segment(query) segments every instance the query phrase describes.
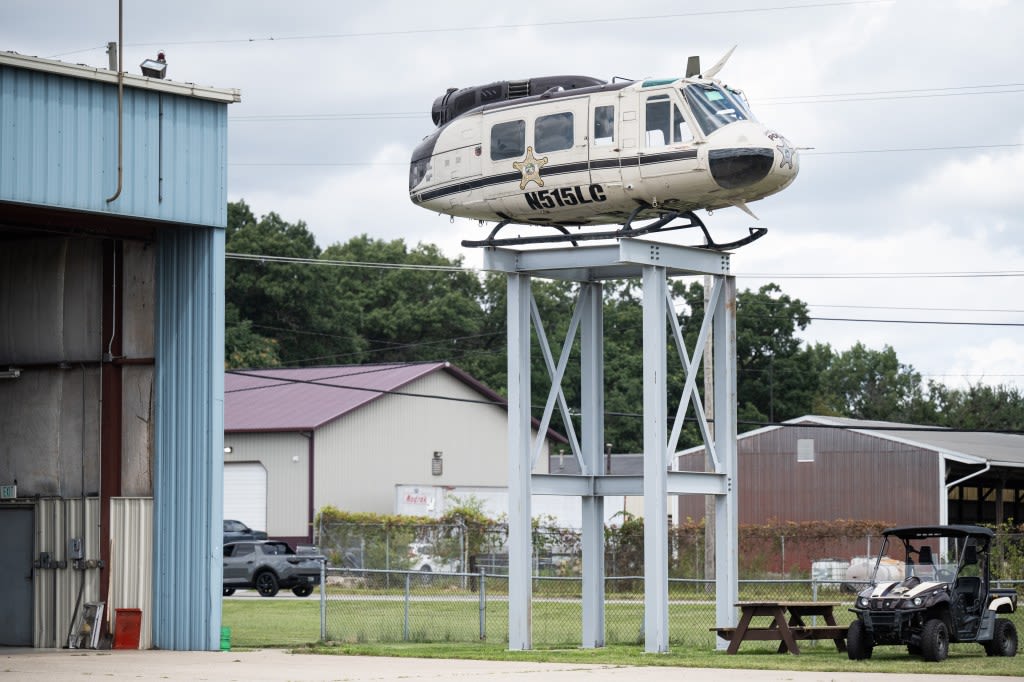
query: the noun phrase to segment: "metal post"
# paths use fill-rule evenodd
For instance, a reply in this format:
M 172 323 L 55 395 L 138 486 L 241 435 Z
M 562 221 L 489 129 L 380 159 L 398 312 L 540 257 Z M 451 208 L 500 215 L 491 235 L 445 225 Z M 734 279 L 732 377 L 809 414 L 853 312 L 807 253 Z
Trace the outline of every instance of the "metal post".
M 320 641 L 327 641 L 326 605 L 327 605 L 326 599 L 327 595 L 326 584 L 326 558 L 320 559 Z
M 404 602 L 403 625 L 403 641 L 409 641 L 410 637 L 409 615 L 410 603 L 410 590 L 411 576 L 410 572 L 406 571 L 405 576 Z
M 668 651 L 668 622 L 667 523 L 666 510 L 667 488 L 667 383 L 666 338 L 667 304 L 665 293 L 666 272 L 663 267 L 645 265 L 642 270 L 643 288 L 643 377 L 644 463 L 643 467 L 644 529 L 645 651 L 649 653 L 663 653 Z
M 580 297 L 585 296 L 581 326 L 581 408 L 582 452 L 585 475 L 598 476 L 607 474 L 603 456 L 604 428 L 603 285 L 599 283 L 581 284 Z M 605 643 L 604 497 L 595 495 L 582 497 L 582 648 L 602 647 Z
M 532 548 L 531 501 L 531 425 L 530 341 L 531 281 L 528 275 L 509 273 L 508 278 L 507 313 L 508 329 L 508 386 L 509 538 L 509 650 L 527 650 L 532 648 L 532 596 L 531 565 Z
M 714 373 L 714 401 L 716 407 L 714 441 L 721 468 L 728 481 L 727 495 L 717 495 L 715 507 L 716 561 L 715 579 L 717 584 L 716 607 L 716 623 L 725 627 L 737 625 L 735 604 L 738 600 L 738 529 L 737 478 L 736 312 L 736 298 L 735 277 L 726 275 L 716 277 L 716 286 L 725 287 L 718 298 L 713 323 Z
M 481 641 L 486 640 L 486 605 L 485 588 L 486 573 L 485 569 L 481 566 L 479 576 L 479 636 Z

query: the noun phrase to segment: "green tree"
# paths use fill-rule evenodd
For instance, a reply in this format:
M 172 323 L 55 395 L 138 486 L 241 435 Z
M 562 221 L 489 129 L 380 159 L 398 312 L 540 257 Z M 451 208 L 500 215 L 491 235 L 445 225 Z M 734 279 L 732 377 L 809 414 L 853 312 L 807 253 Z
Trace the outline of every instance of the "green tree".
M 383 241 L 360 235 L 343 244 L 335 244 L 326 249 L 321 257 L 326 260 L 375 265 L 332 268 L 334 279 L 331 285 L 337 299 L 345 300 L 354 310 L 349 331 L 360 339 L 364 347 L 362 356 L 371 362 L 403 362 L 453 359 L 477 346 L 483 326 L 483 312 L 479 303 L 483 292 L 477 274 L 462 269 L 462 259 L 447 259 L 434 244 L 422 244 L 410 249 L 403 240 Z
M 226 300 L 237 309 L 237 318 L 230 321 L 237 327 L 249 321 L 251 333 L 276 340 L 280 363 L 292 366 L 359 361 L 364 342 L 350 331 L 350 320 L 356 317 L 356 309 L 347 298 L 339 296 L 331 268 L 298 263 L 229 259 L 226 268 Z M 314 237 L 303 222 L 289 223 L 273 212 L 257 220 L 244 202 L 228 205 L 227 252 L 232 253 L 303 259 L 317 259 L 321 254 Z M 228 327 L 228 336 L 245 336 L 245 331 Z
M 939 413 L 938 423 L 953 428 L 1024 432 L 1024 395 L 1018 388 L 1004 385 L 994 386 L 974 384 L 965 389 L 951 389 L 943 385 L 932 383 L 928 389 Z
M 923 406 L 927 401 L 924 395 L 921 376 L 913 367 L 900 362 L 894 349 L 887 345 L 881 350 L 872 350 L 858 342 L 848 350 L 835 354 L 821 375 L 819 398 L 832 413 L 852 418 L 894 421 L 907 421 L 914 418 L 925 419 L 927 410 Z

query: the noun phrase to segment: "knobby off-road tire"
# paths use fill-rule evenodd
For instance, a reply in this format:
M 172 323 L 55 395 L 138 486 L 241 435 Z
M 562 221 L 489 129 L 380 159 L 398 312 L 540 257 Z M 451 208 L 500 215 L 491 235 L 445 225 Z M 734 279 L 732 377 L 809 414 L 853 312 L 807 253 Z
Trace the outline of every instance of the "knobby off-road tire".
M 857 619 L 852 622 L 847 631 L 847 649 L 849 660 L 863 660 L 871 658 L 873 651 L 873 642 L 870 634 L 864 625 L 863 621 Z
M 1012 657 L 1016 655 L 1018 646 L 1018 637 L 1015 625 L 1010 621 L 1006 619 L 997 619 L 995 623 L 992 641 L 983 643 L 987 656 L 995 656 Z
M 924 659 L 931 662 L 939 662 L 944 660 L 948 657 L 949 647 L 949 636 L 947 627 L 941 619 L 933 618 L 926 622 L 922 631 L 921 640 L 921 652 Z

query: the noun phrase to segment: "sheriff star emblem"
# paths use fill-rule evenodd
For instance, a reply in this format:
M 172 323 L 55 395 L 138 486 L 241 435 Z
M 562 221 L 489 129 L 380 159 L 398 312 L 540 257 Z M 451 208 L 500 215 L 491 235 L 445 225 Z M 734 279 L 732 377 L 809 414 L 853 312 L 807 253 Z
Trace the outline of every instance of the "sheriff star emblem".
M 539 187 L 544 187 L 544 182 L 540 175 L 541 168 L 548 163 L 548 157 L 543 157 L 539 159 L 534 158 L 533 147 L 529 145 L 525 158 L 521 161 L 513 162 L 513 167 L 517 170 L 521 171 L 522 177 L 520 184 L 520 189 L 525 189 L 529 182 L 535 182 Z

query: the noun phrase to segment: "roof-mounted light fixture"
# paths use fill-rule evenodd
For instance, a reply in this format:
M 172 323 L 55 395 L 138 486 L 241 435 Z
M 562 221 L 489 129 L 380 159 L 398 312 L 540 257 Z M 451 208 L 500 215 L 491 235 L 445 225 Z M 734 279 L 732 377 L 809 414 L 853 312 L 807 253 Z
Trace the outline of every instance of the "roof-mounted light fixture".
M 4 370 L 0 370 L 0 379 L 16 379 L 20 377 L 21 371 L 19 368 L 10 367 Z
M 140 65 L 143 75 L 150 78 L 165 79 L 167 66 L 164 52 L 158 52 L 156 60 L 146 59 Z

